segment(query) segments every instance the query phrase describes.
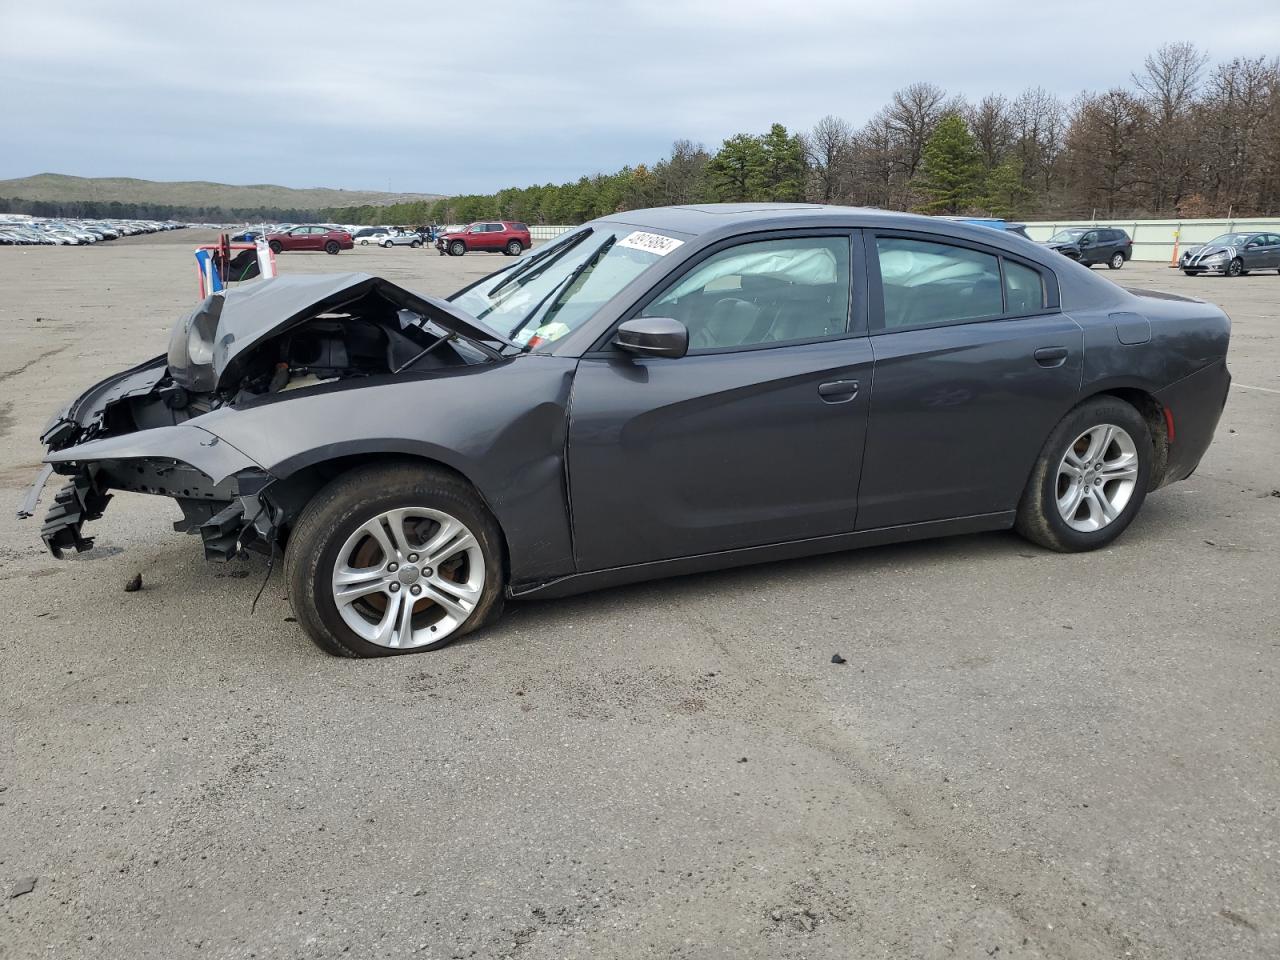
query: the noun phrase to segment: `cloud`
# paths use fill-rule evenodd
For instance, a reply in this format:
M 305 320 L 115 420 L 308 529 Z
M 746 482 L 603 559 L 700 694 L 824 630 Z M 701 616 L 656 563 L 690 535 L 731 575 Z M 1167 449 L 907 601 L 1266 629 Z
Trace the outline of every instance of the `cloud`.
M 1280 10 L 1255 11 L 1246 25 L 1224 17 L 1198 21 L 1193 31 L 1153 0 L 1077 3 L 1068 11 L 1056 5 L 898 0 L 891 4 L 820 0 L 655 3 L 548 0 L 533 4 L 440 5 L 417 2 L 227 2 L 203 9 L 166 2 L 33 4 L 1 0 L 0 123 L 9 145 L 0 157 L 0 177 L 48 170 L 80 174 L 459 192 L 575 177 L 661 156 L 677 136 L 715 144 L 733 132 L 763 130 L 774 120 L 802 129 L 829 112 L 861 124 L 897 88 L 921 78 L 972 97 L 1042 85 L 1064 96 L 1124 83 L 1148 52 L 1168 40 L 1193 39 L 1218 59 L 1280 50 Z

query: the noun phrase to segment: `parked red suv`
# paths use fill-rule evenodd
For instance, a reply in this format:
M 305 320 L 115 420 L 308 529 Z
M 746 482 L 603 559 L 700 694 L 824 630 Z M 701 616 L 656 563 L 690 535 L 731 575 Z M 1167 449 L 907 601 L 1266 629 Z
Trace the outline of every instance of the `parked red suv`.
M 307 225 L 292 228 L 285 232 L 268 234 L 267 239 L 271 250 L 277 254 L 283 251 L 321 251 L 335 255 L 341 250 L 349 250 L 353 248 L 353 240 L 349 232 L 316 225 Z
M 470 224 L 461 231 L 446 233 L 437 238 L 436 245 L 441 255 L 461 256 L 470 251 L 501 252 L 510 256 L 518 256 L 531 245 L 530 231 L 525 223 L 510 221 L 483 221 Z

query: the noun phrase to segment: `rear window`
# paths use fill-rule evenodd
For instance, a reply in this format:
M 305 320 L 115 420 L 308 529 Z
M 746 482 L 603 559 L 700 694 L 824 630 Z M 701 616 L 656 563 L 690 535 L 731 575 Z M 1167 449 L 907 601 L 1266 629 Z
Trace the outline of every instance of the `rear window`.
M 519 232 L 528 232 L 528 228 L 526 224 L 519 222 L 513 222 L 508 225 L 511 230 Z

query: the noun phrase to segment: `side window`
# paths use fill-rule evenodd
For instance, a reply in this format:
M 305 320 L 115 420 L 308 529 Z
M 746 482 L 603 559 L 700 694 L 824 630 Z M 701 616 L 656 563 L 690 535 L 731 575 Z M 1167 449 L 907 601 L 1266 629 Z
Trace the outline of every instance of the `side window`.
M 996 256 L 965 248 L 919 240 L 877 236 L 876 243 L 883 292 L 885 329 L 890 331 L 1000 316 L 1004 311 L 999 262 Z
M 1045 293 L 1043 279 L 1037 271 L 1018 263 L 1004 259 L 1005 313 L 1017 315 L 1032 314 L 1045 308 Z
M 688 327 L 691 351 L 727 349 L 822 338 L 846 332 L 848 323 L 850 242 L 847 237 L 814 237 L 767 240 L 741 244 L 718 252 L 699 264 L 643 309 L 641 316 L 677 318 Z

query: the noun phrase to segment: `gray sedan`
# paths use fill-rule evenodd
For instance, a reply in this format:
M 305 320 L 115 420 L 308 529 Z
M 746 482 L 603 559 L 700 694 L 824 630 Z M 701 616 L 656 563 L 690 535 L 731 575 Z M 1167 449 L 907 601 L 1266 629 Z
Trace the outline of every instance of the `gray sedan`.
M 103 513 L 114 490 L 175 498 L 185 517 L 177 527 L 201 538 L 207 558 L 223 561 L 246 549 L 284 553 L 287 585 L 300 624 L 325 651 L 356 657 L 431 650 L 496 618 L 506 598 L 558 596 L 632 581 L 919 538 L 1011 528 L 1050 551 L 1084 551 L 1106 546 L 1126 529 L 1150 492 L 1192 474 L 1209 445 L 1227 395 L 1229 320 L 1216 306 L 1172 295 L 1124 290 L 1048 249 L 1002 231 L 925 217 L 821 206 L 733 205 L 629 211 L 592 222 L 441 301 L 362 274 L 279 277 L 213 295 L 176 323 L 166 354 L 107 378 L 57 413 L 43 435 L 48 468 L 65 477 L 41 531 L 52 554 L 92 548 L 83 526 Z M 43 476 L 21 511 L 34 511 Z
M 1183 253 L 1178 266 L 1189 276 L 1205 273 L 1215 273 L 1235 277 L 1262 270 L 1280 270 L 1280 234 L 1265 232 L 1239 232 L 1222 235 L 1200 246 L 1190 248 Z

